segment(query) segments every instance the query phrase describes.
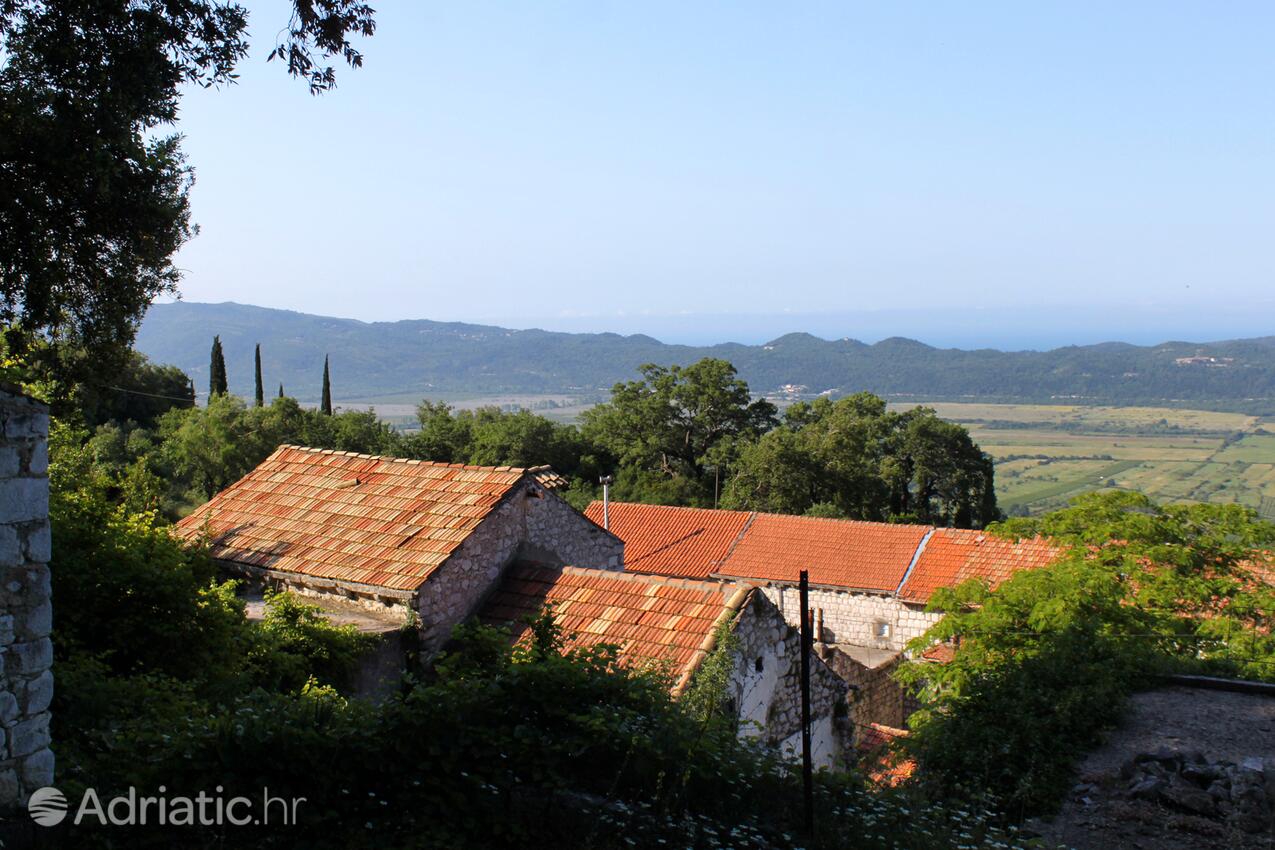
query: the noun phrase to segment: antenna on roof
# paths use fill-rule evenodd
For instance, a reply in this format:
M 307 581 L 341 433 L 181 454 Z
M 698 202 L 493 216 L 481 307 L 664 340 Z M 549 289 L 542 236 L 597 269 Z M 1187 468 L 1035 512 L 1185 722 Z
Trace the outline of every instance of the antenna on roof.
M 613 475 L 605 475 L 600 478 L 600 482 L 603 486 L 603 525 L 604 529 L 609 531 L 609 486 L 614 480 Z

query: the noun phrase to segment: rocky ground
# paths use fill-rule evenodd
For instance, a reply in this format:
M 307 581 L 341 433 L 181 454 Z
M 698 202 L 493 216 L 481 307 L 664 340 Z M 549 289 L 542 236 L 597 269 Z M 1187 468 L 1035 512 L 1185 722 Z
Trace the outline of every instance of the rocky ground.
M 1135 695 L 1123 726 L 1111 732 L 1105 745 L 1089 754 L 1079 766 L 1076 785 L 1057 818 L 1034 825 L 1048 846 L 1062 845 L 1083 850 L 1187 850 L 1191 848 L 1233 848 L 1237 850 L 1273 850 L 1275 840 L 1275 698 L 1186 687 L 1172 687 Z

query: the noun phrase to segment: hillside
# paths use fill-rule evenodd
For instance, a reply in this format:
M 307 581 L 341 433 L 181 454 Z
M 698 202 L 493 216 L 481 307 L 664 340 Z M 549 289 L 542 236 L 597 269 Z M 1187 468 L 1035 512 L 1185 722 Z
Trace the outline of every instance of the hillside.
M 851 339 L 825 340 L 806 334 L 790 334 L 759 346 L 728 343 L 711 346 L 667 345 L 645 335 L 575 334 L 420 320 L 368 323 L 230 303 L 178 303 L 153 305 L 137 337 L 137 348 L 156 361 L 176 364 L 192 375 L 200 392 L 206 389 L 209 347 L 213 333 L 222 335 L 232 392 L 251 394 L 253 346 L 260 341 L 268 393 L 282 380 L 289 394 L 305 400 L 317 399 L 324 353 L 331 355 L 335 395 L 347 402 L 468 393 L 595 394 L 634 376 L 637 365 L 685 363 L 707 356 L 730 359 L 755 391 L 770 393 L 787 384 L 804 385 L 804 393 L 870 391 L 891 397 L 1033 401 L 1066 400 L 1087 403 L 1182 403 L 1263 413 L 1275 411 L 1275 337 L 1207 343 L 1171 342 L 1145 347 L 1116 343 L 1066 347 L 1044 352 L 938 349 L 910 339 L 892 338 L 870 345 Z

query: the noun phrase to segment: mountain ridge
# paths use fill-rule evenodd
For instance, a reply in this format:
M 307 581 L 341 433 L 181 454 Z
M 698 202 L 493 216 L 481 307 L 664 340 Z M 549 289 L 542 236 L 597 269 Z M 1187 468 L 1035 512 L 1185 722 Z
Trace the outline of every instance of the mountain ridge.
M 323 356 L 331 355 L 335 392 L 346 402 L 397 396 L 513 393 L 586 395 L 604 393 L 617 381 L 633 379 L 640 363 L 685 364 L 709 355 L 731 360 L 756 393 L 775 393 L 786 385 L 805 386 L 805 393 L 847 393 L 865 389 L 887 396 L 1039 401 L 1062 399 L 1095 403 L 1174 403 L 1206 401 L 1263 412 L 1275 409 L 1275 336 L 1208 342 L 1169 341 L 1148 347 L 1116 341 L 1056 348 L 1048 351 L 939 348 L 899 335 L 871 343 L 849 338 L 829 339 L 794 331 L 757 346 L 728 341 L 705 346 L 667 344 L 645 334 L 587 334 L 418 319 L 370 322 L 226 302 L 212 304 L 180 301 L 152 306 L 138 333 L 136 348 L 157 362 L 177 364 L 191 375 L 201 393 L 207 386 L 208 348 L 215 333 L 223 339 L 232 393 L 252 393 L 252 348 L 260 341 L 268 390 L 282 380 L 288 393 L 306 401 L 318 397 Z

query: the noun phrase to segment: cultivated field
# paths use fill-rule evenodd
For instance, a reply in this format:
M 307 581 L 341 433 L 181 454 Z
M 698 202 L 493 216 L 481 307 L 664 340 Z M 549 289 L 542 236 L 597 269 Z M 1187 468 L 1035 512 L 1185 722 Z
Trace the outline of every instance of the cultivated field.
M 1161 501 L 1237 502 L 1257 509 L 1275 520 L 1275 420 L 1241 414 L 1210 411 L 1136 407 L 1086 407 L 1066 405 L 931 403 L 941 416 L 967 425 L 976 441 L 997 460 L 998 497 L 1003 509 L 1012 513 L 1035 513 L 1061 506 L 1073 495 L 1105 487 L 1135 488 Z
M 927 404 L 941 416 L 967 426 L 976 442 L 996 460 L 998 498 L 1003 510 L 1016 514 L 1041 512 L 1062 506 L 1076 494 L 1106 487 L 1137 489 L 1160 501 L 1236 502 L 1248 505 L 1275 520 L 1275 417 L 1265 418 L 1238 413 L 1168 408 L 935 402 Z M 508 409 L 527 408 L 557 421 L 572 422 L 601 398 L 564 395 L 516 395 L 464 396 L 457 394 L 441 398 L 459 410 L 491 405 Z M 415 403 L 406 396 L 345 405 L 352 408 L 374 407 L 380 417 L 401 428 L 416 427 Z M 891 405 L 899 410 L 914 405 Z

